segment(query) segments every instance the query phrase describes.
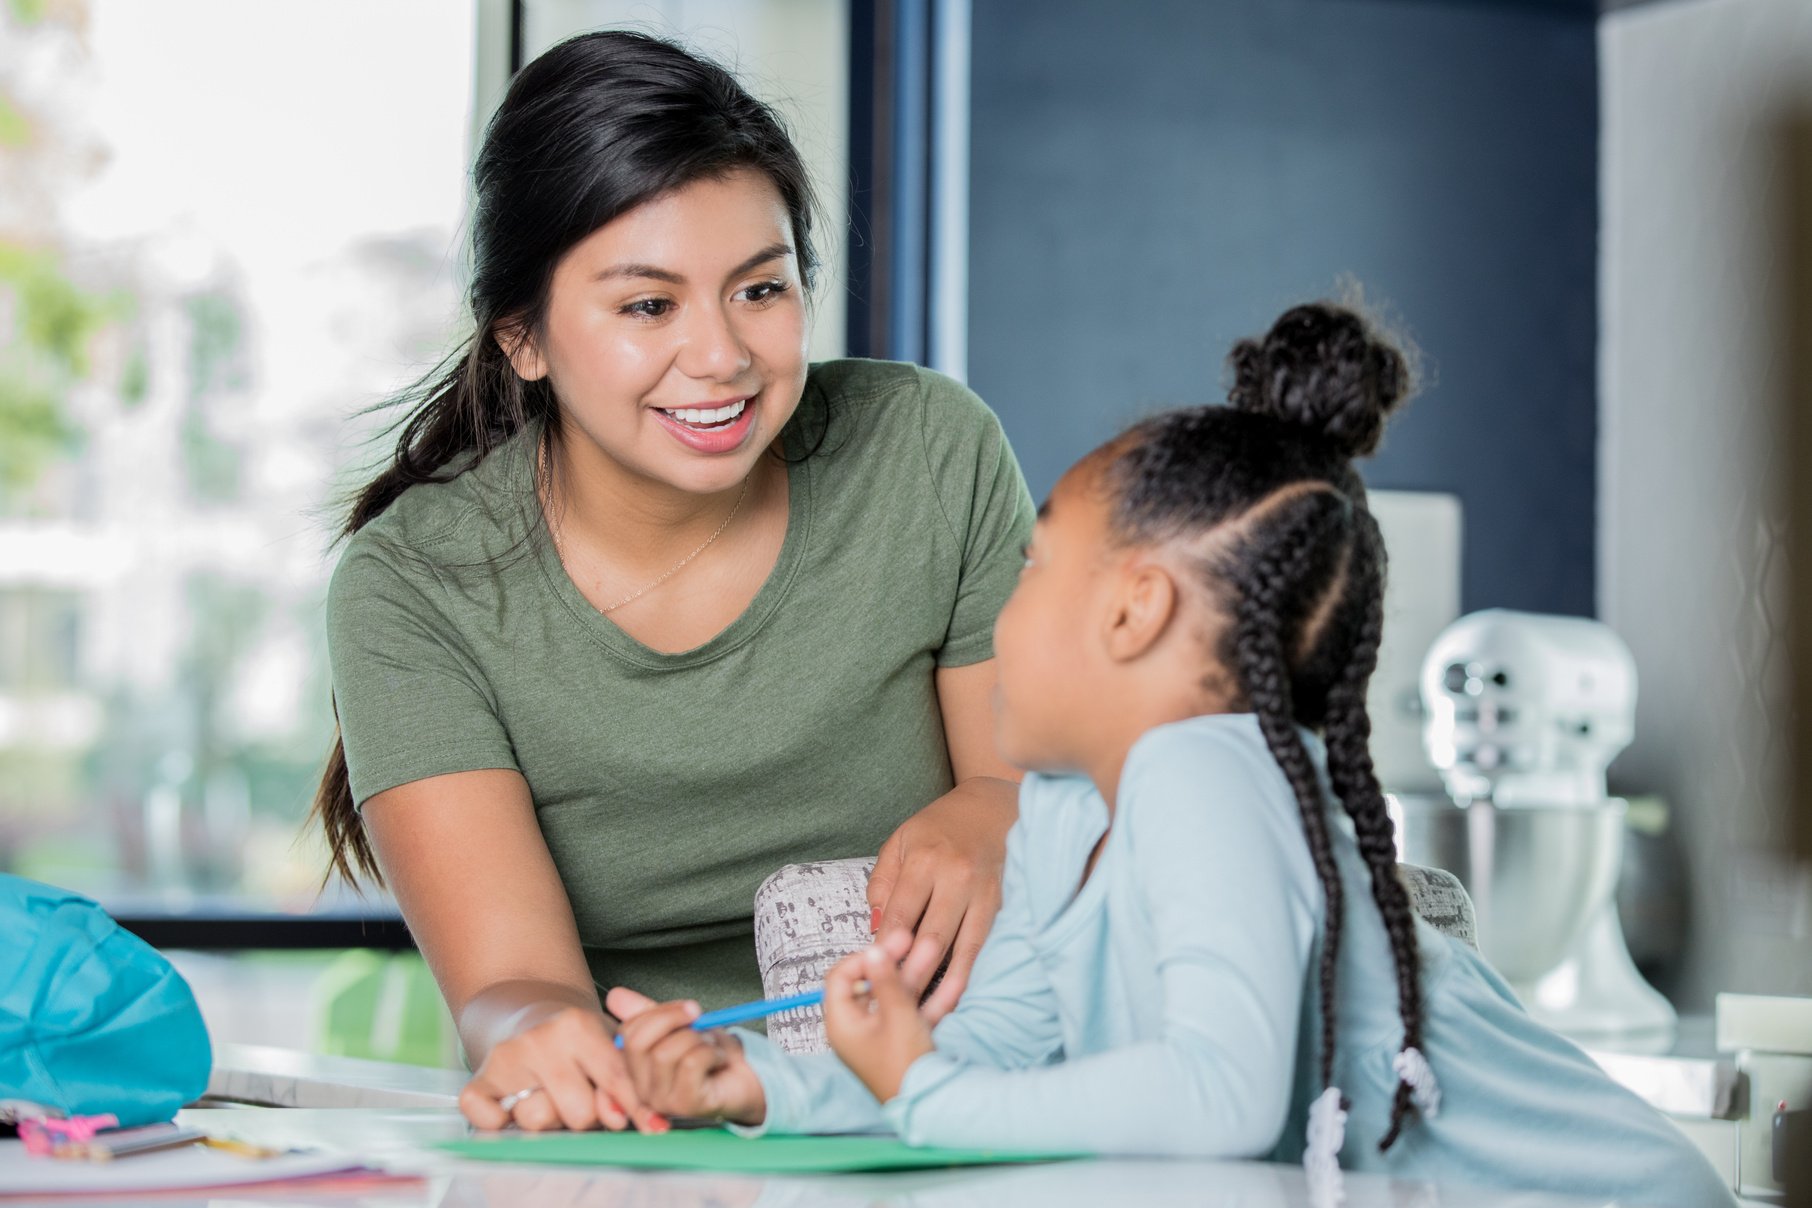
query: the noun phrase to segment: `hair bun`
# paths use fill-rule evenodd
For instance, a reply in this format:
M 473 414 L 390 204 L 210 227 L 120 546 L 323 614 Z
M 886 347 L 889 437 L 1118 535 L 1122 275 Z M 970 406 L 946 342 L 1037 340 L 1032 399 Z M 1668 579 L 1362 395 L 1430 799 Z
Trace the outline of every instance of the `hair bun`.
M 1229 355 L 1235 378 L 1228 399 L 1236 409 L 1262 414 L 1312 430 L 1357 459 L 1377 449 L 1387 415 L 1412 393 L 1413 374 L 1408 356 L 1356 311 L 1333 303 L 1317 302 L 1292 308 L 1280 317 L 1262 340 L 1240 340 Z

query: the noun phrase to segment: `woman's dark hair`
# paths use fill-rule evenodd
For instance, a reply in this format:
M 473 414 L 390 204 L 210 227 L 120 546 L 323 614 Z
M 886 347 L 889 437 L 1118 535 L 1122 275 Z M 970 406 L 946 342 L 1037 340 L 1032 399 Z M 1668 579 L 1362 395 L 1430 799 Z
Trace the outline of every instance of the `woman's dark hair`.
M 808 172 L 776 113 L 748 93 L 727 70 L 666 41 L 634 32 L 604 31 L 577 36 L 553 47 L 518 72 L 487 128 L 474 170 L 469 338 L 440 366 L 394 402 L 409 407 L 390 464 L 355 496 L 340 536 L 359 531 L 414 484 L 446 481 L 483 461 L 494 449 L 531 423 L 541 423 L 545 440 L 559 439 L 559 410 L 547 381 L 518 378 L 505 351 L 543 332 L 554 268 L 569 249 L 618 215 L 686 185 L 749 168 L 770 178 L 785 204 L 802 279 L 809 290 L 818 263 L 812 249 L 813 204 Z M 312 807 L 329 842 L 333 871 L 355 884 L 359 875 L 383 882 L 354 806 L 342 742 L 338 733 Z
M 1366 691 L 1381 641 L 1385 550 L 1353 460 L 1375 451 L 1388 414 L 1412 392 L 1410 358 L 1353 309 L 1323 301 L 1290 309 L 1261 340 L 1243 340 L 1232 351 L 1230 405 L 1165 413 L 1136 426 L 1122 440 L 1107 471 L 1116 537 L 1134 544 L 1188 537 L 1224 525 L 1228 540 L 1211 542 L 1201 568 L 1224 612 L 1218 661 L 1234 675 L 1239 702 L 1256 714 L 1264 738 L 1297 798 L 1310 853 L 1326 897 L 1327 929 L 1319 957 L 1320 1083 L 1333 1083 L 1336 973 L 1344 918 L 1344 901 L 1320 783 L 1297 726 L 1324 733 L 1330 786 L 1351 819 L 1393 953 L 1405 1047 L 1420 1047 L 1422 1024 L 1415 917 L 1397 872 L 1392 828 L 1370 756 Z M 1395 1142 L 1411 1104 L 1410 1087 L 1400 1082 L 1381 1150 Z

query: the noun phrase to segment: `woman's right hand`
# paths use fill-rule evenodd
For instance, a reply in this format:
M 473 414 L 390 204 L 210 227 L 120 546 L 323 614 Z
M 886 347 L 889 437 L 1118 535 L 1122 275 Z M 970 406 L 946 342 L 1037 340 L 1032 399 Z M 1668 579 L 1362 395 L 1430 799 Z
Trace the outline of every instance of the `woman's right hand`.
M 547 1004 L 547 1015 L 493 1046 L 459 1097 L 461 1111 L 476 1128 L 499 1129 L 512 1122 L 527 1131 L 605 1129 L 619 1132 L 633 1122 L 640 1131 L 658 1131 L 666 1123 L 643 1105 L 621 1052 L 614 1046 L 615 1028 L 603 1013 L 565 1004 Z M 533 1092 L 518 1098 L 506 1112 L 501 1102 L 524 1091 Z
M 573 909 L 539 828 L 527 782 L 514 770 L 485 769 L 416 780 L 374 795 L 365 804 L 361 819 L 415 941 L 432 969 L 457 1027 L 462 1049 L 478 1069 L 460 1095 L 461 1111 L 478 1128 L 495 1129 L 513 1123 L 530 1130 L 640 1127 L 654 1118 L 638 1097 L 621 1054 L 614 1046 L 615 1026 L 603 1010 L 581 945 Z

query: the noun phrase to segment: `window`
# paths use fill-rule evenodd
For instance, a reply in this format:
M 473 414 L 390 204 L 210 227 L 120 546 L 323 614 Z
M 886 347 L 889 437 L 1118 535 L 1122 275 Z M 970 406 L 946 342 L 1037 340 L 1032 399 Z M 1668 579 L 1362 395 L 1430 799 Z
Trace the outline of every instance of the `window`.
M 232 0 L 14 0 L 0 7 L 0 868 L 116 900 L 149 898 L 171 910 L 212 896 L 267 908 L 307 909 L 325 865 L 319 842 L 294 842 L 332 735 L 321 609 L 340 497 L 383 447 L 366 441 L 378 419 L 354 417 L 436 360 L 459 334 L 461 241 L 474 102 L 476 11 L 451 0 L 326 0 L 248 5 Z
M 818 205 L 815 241 L 822 264 L 811 316 L 811 357 L 822 360 L 844 355 L 847 311 L 845 238 L 849 183 L 850 0 L 519 0 L 524 62 L 571 35 L 600 28 L 626 28 L 672 38 L 728 67 L 749 90 L 776 108 L 801 154 L 813 182 Z
M 512 29 L 526 57 L 579 30 L 624 24 L 677 36 L 726 63 L 784 112 L 819 187 L 824 278 L 815 303 L 813 356 L 837 356 L 843 348 L 849 20 L 846 0 L 728 0 L 661 4 L 571 0 L 314 0 L 250 5 L 230 0 L 7 0 L 0 4 L 0 868 L 93 894 L 129 913 L 311 911 L 326 857 L 316 835 L 296 842 L 333 731 L 321 609 L 346 495 L 389 449 L 368 409 L 433 365 L 461 334 L 464 222 L 472 144 L 504 84 Z

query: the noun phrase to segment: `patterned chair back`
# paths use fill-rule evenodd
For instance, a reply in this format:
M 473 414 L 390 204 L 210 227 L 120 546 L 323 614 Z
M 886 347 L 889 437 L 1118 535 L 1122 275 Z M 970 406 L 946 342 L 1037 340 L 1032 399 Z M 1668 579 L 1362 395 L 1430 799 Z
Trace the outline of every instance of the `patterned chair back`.
M 831 965 L 872 942 L 866 888 L 876 860 L 867 858 L 792 864 L 780 869 L 760 885 L 755 898 L 754 923 L 756 950 L 766 997 L 786 997 L 819 988 Z M 1443 870 L 1400 863 L 1399 874 L 1419 915 L 1439 930 L 1476 947 L 1476 930 L 1472 902 L 1457 877 Z M 767 1022 L 768 1035 L 786 1052 L 808 1053 L 826 1049 L 821 1008 L 813 1007 L 771 1015 Z

